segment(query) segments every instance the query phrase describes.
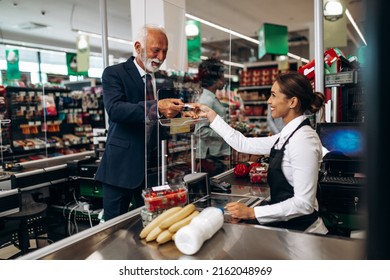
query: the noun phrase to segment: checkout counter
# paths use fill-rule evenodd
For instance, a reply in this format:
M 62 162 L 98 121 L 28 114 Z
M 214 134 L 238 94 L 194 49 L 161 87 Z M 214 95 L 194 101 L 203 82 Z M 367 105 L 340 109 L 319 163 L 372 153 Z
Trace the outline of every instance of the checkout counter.
M 14 189 L 20 189 L 25 191 L 43 187 L 66 181 L 68 180 L 69 174 L 68 164 L 71 162 L 75 162 L 91 158 L 95 155 L 93 151 L 89 151 L 80 153 L 33 161 L 20 163 L 9 169 L 0 172 L 0 191 L 4 191 Z
M 18 258 L 22 260 L 68 260 L 72 259 L 83 260 L 188 260 L 234 260 L 257 259 L 280 260 L 292 259 L 297 260 L 356 260 L 365 259 L 365 241 L 361 239 L 356 239 L 332 236 L 323 236 L 312 234 L 308 234 L 263 226 L 243 223 L 233 223 L 227 218 L 221 229 L 210 239 L 205 242 L 199 252 L 191 256 L 185 255 L 180 252 L 172 241 L 159 245 L 155 242 L 146 242 L 138 237 L 142 229 L 141 208 L 138 208 L 121 216 L 88 229 Z M 222 205 L 228 201 L 243 199 L 253 205 L 269 196 L 268 186 L 252 185 L 246 181 L 238 180 L 234 177 L 233 173 L 228 171 L 217 178 L 211 177 L 210 181 L 217 184 L 222 182 L 231 184 L 231 193 L 220 193 L 212 192 L 194 203 L 199 208 L 205 207 L 216 204 Z
M 53 242 L 49 239 L 40 236 L 47 233 L 47 228 L 46 211 L 49 207 L 45 200 L 49 195 L 49 188 L 60 188 L 65 185 L 69 180 L 69 170 L 68 166 L 69 162 L 84 160 L 91 158 L 94 154 L 93 151 L 52 158 L 27 162 L 13 165 L 12 167 L 8 166 L 0 173 L 0 246 L 5 246 L 13 244 L 21 251 L 11 258 L 25 254 L 30 251 L 30 240 L 34 236 L 35 240 L 45 239 L 49 242 Z

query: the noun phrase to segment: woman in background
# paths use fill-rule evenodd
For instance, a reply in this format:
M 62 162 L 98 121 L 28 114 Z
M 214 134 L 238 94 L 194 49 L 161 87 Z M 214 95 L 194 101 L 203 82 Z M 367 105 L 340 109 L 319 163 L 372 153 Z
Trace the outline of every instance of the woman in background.
M 209 173 L 209 177 L 219 174 L 227 170 L 224 163 L 225 157 L 230 155 L 230 147 L 218 134 L 209 127 L 207 123 L 200 123 L 195 125 L 195 134 L 198 134 L 200 139 L 198 156 L 200 159 L 200 171 Z M 224 75 L 225 67 L 221 61 L 215 58 L 210 58 L 199 64 L 198 73 L 199 81 L 202 88 L 202 92 L 197 102 L 206 105 L 219 115 L 224 121 L 227 121 L 227 112 L 228 108 L 223 104 L 217 96 L 217 91 L 224 89 L 226 82 Z

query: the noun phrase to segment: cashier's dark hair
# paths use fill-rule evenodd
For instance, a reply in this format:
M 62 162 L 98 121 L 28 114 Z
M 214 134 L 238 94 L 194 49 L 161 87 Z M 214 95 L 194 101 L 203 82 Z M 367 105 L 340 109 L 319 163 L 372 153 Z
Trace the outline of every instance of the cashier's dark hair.
M 198 68 L 198 80 L 200 81 L 201 85 L 201 86 L 206 88 L 211 86 L 224 75 L 224 64 L 219 60 L 215 58 L 210 58 L 200 63 L 200 64 Z
M 325 98 L 323 93 L 314 91 L 312 86 L 308 78 L 302 74 L 298 72 L 288 72 L 286 73 L 282 73 L 277 76 L 275 81 L 278 83 L 281 92 L 287 96 L 287 98 L 297 97 L 299 101 L 300 105 L 299 109 L 301 113 L 310 112 L 314 114 L 323 108 L 324 108 L 324 102 Z

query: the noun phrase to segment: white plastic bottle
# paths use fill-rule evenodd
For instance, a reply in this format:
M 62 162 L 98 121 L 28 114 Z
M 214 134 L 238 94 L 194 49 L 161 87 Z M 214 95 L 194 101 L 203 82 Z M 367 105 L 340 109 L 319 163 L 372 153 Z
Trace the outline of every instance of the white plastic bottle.
M 192 219 L 191 223 L 185 226 L 178 230 L 175 236 L 175 244 L 179 251 L 187 255 L 192 255 L 199 251 L 204 242 L 209 239 L 223 226 L 224 220 L 223 210 L 219 208 L 213 207 L 208 207 L 203 209 L 199 214 Z

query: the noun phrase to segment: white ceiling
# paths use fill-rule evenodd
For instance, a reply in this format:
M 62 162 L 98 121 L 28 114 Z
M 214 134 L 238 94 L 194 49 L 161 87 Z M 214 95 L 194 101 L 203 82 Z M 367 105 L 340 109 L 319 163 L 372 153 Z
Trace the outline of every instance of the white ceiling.
M 77 33 L 77 29 L 101 34 L 101 27 L 99 7 L 100 0 L 0 0 L 0 42 L 5 43 L 15 41 L 74 50 Z M 314 0 L 186 0 L 186 12 L 251 37 L 256 35 L 259 28 L 265 22 L 288 26 L 289 32 L 307 30 L 313 25 L 314 17 Z M 107 0 L 107 6 L 108 36 L 131 40 L 130 0 Z M 364 21 L 364 10 L 361 5 L 364 0 L 345 0 L 348 9 L 360 25 Z M 109 42 L 109 52 L 119 56 L 127 57 L 132 50 L 132 46 Z M 221 37 L 222 32 L 207 28 L 203 28 L 202 35 L 209 42 L 228 39 Z M 101 39 L 90 38 L 91 50 L 95 52 L 101 52 Z M 49 27 L 29 30 L 21 27 L 33 23 L 46 25 Z

